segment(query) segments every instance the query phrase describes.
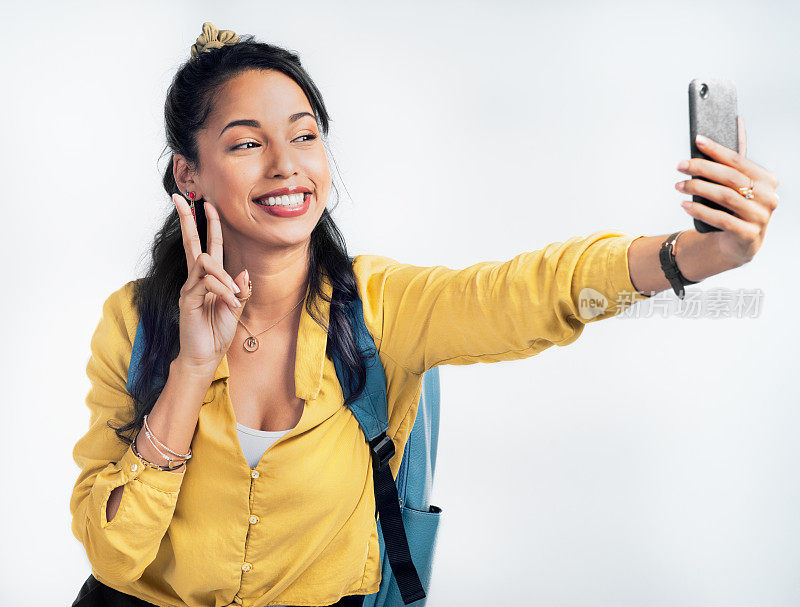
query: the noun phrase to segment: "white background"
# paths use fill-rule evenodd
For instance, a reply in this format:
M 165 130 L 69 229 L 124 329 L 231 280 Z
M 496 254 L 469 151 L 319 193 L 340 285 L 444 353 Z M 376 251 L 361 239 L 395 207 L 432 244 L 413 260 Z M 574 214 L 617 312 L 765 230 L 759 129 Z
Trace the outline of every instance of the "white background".
M 797 181 L 800 85 L 796 2 L 699 2 L 646 3 L 236 2 L 22 3 L 4 6 L 0 108 L 4 279 L 2 471 L 0 605 L 70 605 L 90 569 L 84 550 L 70 532 L 69 499 L 78 471 L 70 452 L 88 425 L 86 365 L 90 340 L 106 296 L 145 270 L 148 243 L 173 204 L 161 188 L 165 88 L 206 22 L 296 50 L 319 87 L 333 119 L 331 140 L 341 200 L 335 213 L 352 253 L 383 254 L 408 263 L 461 268 L 606 229 L 657 236 L 693 226 L 673 185 L 686 178 L 674 166 L 689 155 L 687 85 L 693 77 L 727 76 L 737 84 L 750 158 L 778 175 L 781 201 L 754 261 L 688 289 L 762 289 L 757 318 L 616 317 L 589 325 L 576 343 L 516 362 L 442 367 L 441 435 L 433 503 L 444 508 L 428 605 L 659 606 L 787 606 L 800 604 L 800 498 L 797 360 Z

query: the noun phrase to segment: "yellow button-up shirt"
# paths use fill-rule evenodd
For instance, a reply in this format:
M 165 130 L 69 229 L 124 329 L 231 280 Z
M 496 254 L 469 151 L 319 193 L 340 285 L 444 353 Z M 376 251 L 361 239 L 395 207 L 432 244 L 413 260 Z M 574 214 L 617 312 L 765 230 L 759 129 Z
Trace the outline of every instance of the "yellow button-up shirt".
M 296 396 L 306 401 L 299 424 L 277 441 L 251 470 L 239 444 L 235 416 L 227 388 L 228 362 L 223 356 L 201 407 L 190 459 L 179 474 L 146 467 L 106 424 L 109 420 L 122 424 L 133 418 L 133 400 L 125 385 L 139 314 L 132 301 L 133 280 L 108 296 L 91 342 L 91 354 L 86 370 L 91 386 L 85 401 L 90 411 L 89 430 L 74 446 L 73 457 L 80 469 L 70 502 L 73 535 L 84 545 L 94 576 L 106 585 L 163 607 L 213 607 L 235 604 L 251 607 L 270 605 L 331 605 L 345 595 L 377 593 L 381 578 L 370 450 L 358 423 L 346 405 L 333 363 L 325 354 L 327 335 L 302 306 L 295 365 Z M 577 340 L 586 323 L 613 316 L 646 296 L 636 291 L 630 279 L 627 251 L 635 237 L 603 230 L 520 254 L 505 262 L 486 261 L 458 270 L 442 266 L 420 267 L 377 255 L 357 255 L 353 265 L 367 329 L 374 339 L 386 377 L 390 435 L 397 451 L 389 465 L 396 477 L 404 447 L 415 421 L 424 372 L 437 365 L 506 361 L 530 357 L 555 344 L 563 347 Z M 106 507 L 112 489 L 126 485 L 119 508 L 109 523 Z M 319 310 L 327 322 L 330 304 L 320 299 Z M 593 316 L 585 314 L 587 299 L 592 299 Z M 330 282 L 322 280 L 326 295 L 331 296 Z

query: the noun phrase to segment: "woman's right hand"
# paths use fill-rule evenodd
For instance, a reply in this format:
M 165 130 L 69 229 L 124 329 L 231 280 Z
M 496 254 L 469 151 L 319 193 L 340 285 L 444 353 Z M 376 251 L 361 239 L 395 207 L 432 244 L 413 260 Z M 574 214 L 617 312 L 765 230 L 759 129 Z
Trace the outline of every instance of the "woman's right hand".
M 239 318 L 250 295 L 246 270 L 238 274 L 235 280 L 223 268 L 223 246 L 221 225 L 218 213 L 213 205 L 206 201 L 204 207 L 207 220 L 207 253 L 202 252 L 200 240 L 195 221 L 189 203 L 180 194 L 173 194 L 172 198 L 178 211 L 188 271 L 188 277 L 180 292 L 179 307 L 180 311 L 179 326 L 180 348 L 179 357 L 188 368 L 212 376 L 229 348 L 236 332 Z M 239 287 L 238 298 L 233 286 Z

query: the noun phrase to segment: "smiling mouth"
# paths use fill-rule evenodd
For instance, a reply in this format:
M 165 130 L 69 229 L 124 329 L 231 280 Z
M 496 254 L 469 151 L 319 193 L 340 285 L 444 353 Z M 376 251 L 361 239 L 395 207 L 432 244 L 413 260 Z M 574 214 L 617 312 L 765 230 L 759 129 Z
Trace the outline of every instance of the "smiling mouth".
M 311 194 L 310 191 L 302 194 L 297 194 L 285 195 L 274 197 L 264 197 L 252 200 L 254 203 L 260 206 L 287 208 L 299 208 L 310 198 Z

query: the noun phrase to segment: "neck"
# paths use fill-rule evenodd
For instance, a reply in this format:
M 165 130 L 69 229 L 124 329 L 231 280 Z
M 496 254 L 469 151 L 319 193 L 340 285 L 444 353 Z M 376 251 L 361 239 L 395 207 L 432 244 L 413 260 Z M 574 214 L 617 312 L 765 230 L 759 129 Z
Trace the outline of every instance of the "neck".
M 226 271 L 232 276 L 236 276 L 246 268 L 252 285 L 252 294 L 245 306 L 240 320 L 252 331 L 256 332 L 286 315 L 286 320 L 298 313 L 304 304 L 297 305 L 305 296 L 308 280 L 308 249 L 293 249 L 279 252 L 260 251 L 237 255 L 236 251 L 226 251 L 224 266 Z M 247 289 L 246 284 L 243 293 Z

